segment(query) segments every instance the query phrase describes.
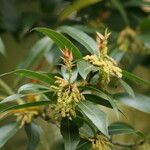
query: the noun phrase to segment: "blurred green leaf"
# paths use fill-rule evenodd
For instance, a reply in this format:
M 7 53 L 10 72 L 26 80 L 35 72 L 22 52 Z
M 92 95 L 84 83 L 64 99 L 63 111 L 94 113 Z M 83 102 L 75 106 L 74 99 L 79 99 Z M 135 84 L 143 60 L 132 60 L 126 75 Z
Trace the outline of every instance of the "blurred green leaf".
M 150 113 L 150 97 L 144 95 L 138 94 L 136 94 L 134 98 L 126 95 L 123 95 L 117 96 L 119 101 L 124 104 L 128 106 L 132 107 L 136 109 L 146 113 Z
M 44 54 L 44 52 L 48 50 L 52 47 L 53 43 L 51 39 L 47 37 L 45 37 L 36 42 L 29 52 L 28 55 L 27 55 L 25 60 L 23 60 L 23 61 L 19 66 L 19 68 L 22 68 L 31 69 L 34 64 L 38 61 L 42 54 Z
M 4 55 L 5 55 L 5 47 L 1 38 L 0 39 L 0 53 Z
M 66 48 L 68 48 L 68 50 L 72 51 L 73 55 L 75 59 L 79 59 L 83 56 L 82 55 L 76 46 L 68 39 L 60 33 L 57 32 L 48 28 L 44 28 L 40 27 L 38 28 L 36 28 L 32 29 L 42 33 L 47 36 L 51 38 L 60 48 L 62 50 Z
M 129 22 L 126 11 L 123 6 L 121 2 L 119 1 L 121 0 L 111 0 L 112 4 L 117 8 L 115 9 L 119 9 L 118 10 L 122 16 L 126 24 L 126 25 L 130 23 Z
M 19 124 L 17 123 L 11 123 L 4 126 L 1 126 L 0 129 L 0 148 L 2 148 L 7 141 L 14 136 L 14 135 L 19 129 Z
M 95 125 L 98 129 L 100 131 L 105 135 L 108 136 L 108 131 L 107 126 L 108 128 L 107 118 L 106 114 L 97 107 L 98 106 L 93 103 L 89 101 L 84 100 L 84 101 L 79 103 L 78 105 L 79 111 L 80 111 Z
M 126 82 L 121 79 L 119 81 L 123 87 L 130 96 L 135 97 L 134 91 L 133 90 Z
M 132 126 L 126 123 L 122 122 L 115 122 L 111 124 L 111 126 L 110 124 L 108 128 L 110 136 L 111 135 L 122 134 L 126 134 L 135 133 L 136 131 Z
M 95 41 L 88 35 L 84 32 L 78 29 L 68 26 L 63 26 L 59 28 L 60 31 L 67 34 L 74 39 L 84 46 L 91 54 L 97 54 L 98 52 L 98 47 Z
M 127 79 L 135 82 L 141 84 L 146 84 L 150 86 L 150 81 L 145 80 L 131 73 L 124 70 L 123 70 L 122 74 L 123 72 L 123 77 Z
M 36 150 L 37 147 L 40 140 L 40 138 L 41 128 L 34 123 L 29 123 L 31 124 L 26 124 L 25 126 L 25 130 L 29 140 L 27 150 Z
M 72 4 L 68 5 L 60 14 L 59 18 L 61 19 L 59 20 L 64 20 L 74 12 L 86 7 L 93 4 L 100 2 L 102 0 L 82 0 L 84 1 L 79 0 L 75 0 Z
M 61 121 L 61 125 L 60 130 L 63 137 L 65 150 L 75 150 L 79 142 L 79 130 L 77 126 L 73 120 L 69 120 L 68 118 L 63 118 Z

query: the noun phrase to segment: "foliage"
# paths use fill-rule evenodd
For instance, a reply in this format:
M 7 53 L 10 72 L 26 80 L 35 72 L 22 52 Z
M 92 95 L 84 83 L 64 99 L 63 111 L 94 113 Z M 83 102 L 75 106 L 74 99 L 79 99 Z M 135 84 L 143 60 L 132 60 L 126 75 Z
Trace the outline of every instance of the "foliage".
M 109 150 L 118 146 L 130 148 L 141 145 L 146 142 L 147 136 L 130 125 L 123 122 L 117 122 L 109 123 L 108 114 L 102 107 L 112 109 L 115 113 L 119 120 L 120 115 L 125 115 L 119 107 L 120 104 L 128 106 L 149 114 L 150 112 L 148 95 L 139 93 L 133 88 L 136 84 L 150 87 L 150 82 L 132 73 L 135 67 L 140 64 L 147 66 L 146 60 L 150 49 L 147 36 L 149 32 L 149 19 L 148 14 L 143 7 L 150 4 L 140 0 L 136 1 L 108 0 L 78 1 L 67 2 L 63 0 L 52 1 L 48 0 L 45 3 L 39 0 L 40 6 L 40 12 L 34 13 L 30 16 L 25 13 L 19 14 L 16 10 L 15 5 L 21 5 L 22 1 L 17 4 L 18 0 L 1 0 L 2 8 L 0 12 L 2 16 L 2 21 L 0 21 L 0 31 L 4 32 L 8 31 L 14 34 L 16 38 L 22 37 L 25 32 L 38 24 L 39 19 L 43 26 L 52 26 L 52 28 L 40 27 L 33 28 L 31 32 L 39 32 L 45 36 L 36 43 L 31 49 L 25 60 L 21 62 L 16 70 L 0 75 L 1 77 L 12 74 L 17 74 L 16 83 L 17 91 L 12 90 L 1 78 L 0 83 L 0 87 L 2 87 L 3 98 L 0 102 L 0 118 L 1 120 L 9 116 L 13 116 L 13 123 L 0 127 L 1 132 L 0 135 L 0 149 L 20 128 L 24 128 L 29 140 L 27 150 L 33 150 L 37 148 L 42 130 L 36 123 L 36 119 L 40 118 L 48 122 L 56 125 L 60 130 L 63 140 L 63 149 L 68 150 L 90 149 L 97 150 Z M 135 135 L 140 142 L 136 144 L 119 144 L 112 138 L 121 134 L 126 134 Z M 61 13 L 61 16 L 54 13 L 64 3 L 68 4 Z M 4 55 L 4 46 L 0 39 L 0 52 Z M 46 19 L 38 18 L 40 13 L 46 16 Z M 10 6 L 11 15 L 4 11 Z M 76 11 L 76 15 L 71 17 L 69 16 Z M 46 14 L 51 14 L 50 19 Z M 116 84 L 120 90 L 116 90 Z M 52 25 L 47 24 L 51 21 Z M 22 14 L 27 17 L 21 17 Z M 96 32 L 96 40 L 94 37 Z M 54 17 L 58 18 L 55 21 Z M 139 56 L 138 60 L 135 58 Z M 52 9 L 52 3 L 54 6 Z M 107 27 L 110 29 L 105 29 Z

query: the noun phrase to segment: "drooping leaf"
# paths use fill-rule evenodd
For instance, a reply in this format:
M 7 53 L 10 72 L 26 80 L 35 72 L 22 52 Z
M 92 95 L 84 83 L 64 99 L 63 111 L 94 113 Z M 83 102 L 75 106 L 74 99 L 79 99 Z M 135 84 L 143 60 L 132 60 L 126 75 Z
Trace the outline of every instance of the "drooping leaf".
M 75 150 L 79 142 L 79 131 L 77 126 L 74 121 L 70 120 L 67 118 L 63 118 L 61 121 L 61 126 L 60 130 L 63 137 L 65 150 Z
M 12 137 L 13 137 L 15 133 L 19 130 L 19 124 L 17 123 L 11 123 L 4 126 L 1 126 L 0 129 L 0 148 L 2 148 L 7 141 Z
M 3 108 L 5 109 L 0 110 L 0 113 L 2 113 L 12 110 L 20 109 L 27 108 L 35 106 L 41 106 L 48 105 L 52 102 L 50 101 L 39 101 L 35 102 L 31 102 L 23 104 L 10 106 L 8 107 Z
M 36 150 L 37 147 L 40 140 L 40 138 L 41 128 L 34 123 L 29 123 L 31 124 L 26 124 L 25 126 L 25 130 L 28 137 L 29 142 L 28 143 L 27 150 Z
M 134 98 L 126 95 L 123 95 L 117 96 L 119 101 L 124 104 L 128 106 L 132 107 L 136 109 L 146 113 L 150 113 L 150 97 L 144 95 L 138 94 L 136 94 Z
M 30 93 L 28 92 L 32 93 L 30 92 L 34 93 L 32 92 L 37 92 L 41 90 L 49 90 L 49 88 L 45 86 L 39 84 L 35 84 L 29 83 L 24 85 L 23 85 L 18 89 L 18 93 Z
M 120 79 L 119 81 L 123 87 L 130 96 L 135 97 L 135 95 L 133 89 L 124 81 Z
M 135 129 L 130 125 L 124 122 L 115 122 L 111 124 L 110 124 L 108 128 L 110 136 L 111 135 L 126 134 L 135 134 L 143 138 L 145 138 L 145 136 L 142 132 L 138 131 Z
M 123 71 L 123 77 L 127 79 L 135 82 L 141 84 L 146 84 L 150 86 L 150 81 L 145 80 L 131 73 L 124 70 Z
M 80 43 L 92 54 L 97 54 L 98 52 L 98 47 L 95 41 L 89 36 L 84 32 L 78 29 L 68 26 L 63 26 L 59 28 L 60 31 L 67 34 Z
M 69 5 L 60 13 L 61 15 L 60 16 L 60 20 L 64 20 L 74 12 L 79 10 L 88 6 L 96 3 L 102 1 L 100 0 L 86 0 L 80 1 L 82 0 L 78 0 L 74 1 L 71 5 Z
M 47 37 L 45 37 L 41 39 L 35 43 L 35 44 L 31 49 L 26 57 L 26 58 L 19 66 L 19 68 L 31 69 L 33 65 L 34 65 L 44 52 L 48 50 L 52 47 L 53 43 L 51 39 Z
M 79 111 L 80 111 L 95 125 L 99 131 L 101 131 L 104 135 L 108 136 L 108 127 L 107 129 L 108 125 L 107 118 L 106 114 L 97 107 L 98 106 L 93 103 L 89 101 L 84 100 L 84 101 L 79 103 L 78 105 Z
M 16 70 L 15 70 L 11 72 L 5 73 L 1 75 L 0 76 L 1 77 L 7 75 L 16 73 L 17 74 L 24 76 L 28 78 L 37 80 L 48 84 L 53 84 L 54 82 L 54 81 L 51 77 L 46 75 L 46 74 L 39 72 L 29 70 L 23 69 L 18 69 Z
M 63 35 L 60 33 L 48 28 L 44 28 L 40 27 L 42 28 L 38 27 L 40 28 L 34 28 L 34 30 L 35 30 L 42 33 L 50 38 L 57 44 L 59 48 L 63 50 L 63 49 L 68 48 L 68 50 L 72 51 L 74 58 L 75 59 L 80 59 L 82 56 L 80 52 L 76 46 L 68 39 Z
M 92 71 L 94 71 L 94 72 L 98 70 L 99 70 L 99 68 L 92 65 L 88 62 L 84 60 L 80 60 L 82 61 L 78 61 L 77 64 L 77 68 L 79 73 L 81 77 L 85 80 L 88 74 Z
M 5 47 L 3 43 L 1 37 L 0 40 L 0 53 L 4 55 L 5 55 Z

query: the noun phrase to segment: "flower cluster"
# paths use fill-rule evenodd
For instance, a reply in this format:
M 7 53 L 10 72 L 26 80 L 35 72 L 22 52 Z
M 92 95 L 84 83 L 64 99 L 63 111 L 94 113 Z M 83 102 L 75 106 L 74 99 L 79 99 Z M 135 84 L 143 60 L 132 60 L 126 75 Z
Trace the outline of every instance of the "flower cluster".
M 134 30 L 129 27 L 128 27 L 123 30 L 121 32 L 118 38 L 118 42 L 117 40 L 119 47 L 120 50 L 125 52 L 127 51 L 137 53 L 145 53 L 147 50 L 148 49 L 146 45 L 144 45 L 144 43 L 139 39 L 138 35 Z
M 100 81 L 103 86 L 108 84 L 110 82 L 110 78 L 111 76 L 119 78 L 123 77 L 122 76 L 122 71 L 117 65 L 117 64 L 114 59 L 113 59 L 107 55 L 107 51 L 108 49 L 107 44 L 107 40 L 110 34 L 109 32 L 108 34 L 106 30 L 104 36 L 102 34 L 98 33 L 97 34 L 97 42 L 99 49 L 99 55 L 90 55 L 90 56 L 88 55 L 83 58 L 84 60 L 88 61 L 95 66 L 99 67 L 101 75 L 101 81 Z
M 98 134 L 93 138 L 89 138 L 88 140 L 92 142 L 92 150 L 110 150 L 110 146 L 112 145 L 108 140 L 107 138 L 99 134 Z
M 56 92 L 57 98 L 57 103 L 54 105 L 53 106 L 54 118 L 57 120 L 62 117 L 68 117 L 70 120 L 72 117 L 76 117 L 75 107 L 80 101 L 84 99 L 84 96 L 80 92 L 78 88 L 78 84 L 76 83 L 69 84 L 69 82 L 68 81 L 64 79 L 59 77 L 55 77 L 56 79 L 55 84 L 56 82 L 56 86 L 51 86 L 54 91 Z

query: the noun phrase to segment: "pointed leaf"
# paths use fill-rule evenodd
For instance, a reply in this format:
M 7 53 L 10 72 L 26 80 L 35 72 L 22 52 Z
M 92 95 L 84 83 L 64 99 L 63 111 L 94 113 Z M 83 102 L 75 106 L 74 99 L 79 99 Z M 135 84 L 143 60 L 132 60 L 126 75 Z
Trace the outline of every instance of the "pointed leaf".
M 59 28 L 60 31 L 67 34 L 80 43 L 92 54 L 97 54 L 98 52 L 98 47 L 95 41 L 88 35 L 84 32 L 78 29 L 68 26 L 63 26 Z
M 70 120 L 67 118 L 63 118 L 61 122 L 61 129 L 60 127 L 61 133 L 63 137 L 64 142 L 65 150 L 75 150 L 79 142 L 79 131 L 77 126 L 74 121 Z
M 118 96 L 118 100 L 122 103 L 129 106 L 141 111 L 146 113 L 150 113 L 150 97 L 144 95 L 138 94 L 136 94 L 134 98 L 126 95 L 122 95 Z
M 93 103 L 85 100 L 84 101 L 79 103 L 78 105 L 79 111 L 80 111 L 95 125 L 99 131 L 101 131 L 104 135 L 108 136 L 108 127 L 107 129 L 108 125 L 107 118 L 106 114 L 97 107 L 98 106 Z
M 124 81 L 120 79 L 119 81 L 123 87 L 130 96 L 135 97 L 135 95 L 133 89 Z
M 13 137 L 15 133 L 19 130 L 19 124 L 17 123 L 11 123 L 4 126 L 1 126 L 0 129 L 0 148 L 12 137 Z
M 140 84 L 141 83 L 142 84 L 146 84 L 150 86 L 150 81 L 145 80 L 131 73 L 124 70 L 123 71 L 123 77 L 130 80 Z
M 72 51 L 74 58 L 75 59 L 80 59 L 82 56 L 80 52 L 76 46 L 68 39 L 63 35 L 60 33 L 55 31 L 48 28 L 44 28 L 40 27 L 42 28 L 38 27 L 40 28 L 34 28 L 34 30 L 35 30 L 42 33 L 52 39 L 58 46 L 59 48 L 63 50 L 63 49 L 68 48 L 68 50 Z
M 37 147 L 40 140 L 40 138 L 41 128 L 34 123 L 30 123 L 32 124 L 26 124 L 25 126 L 25 130 L 29 140 L 27 150 L 36 150 Z

